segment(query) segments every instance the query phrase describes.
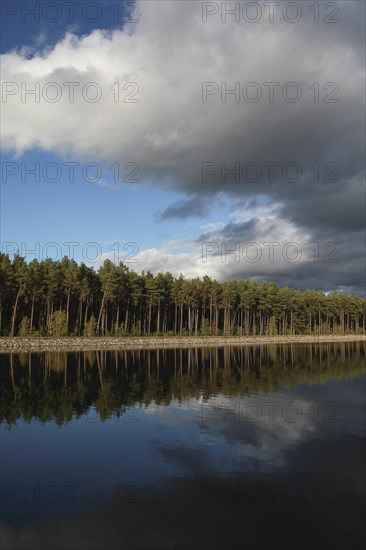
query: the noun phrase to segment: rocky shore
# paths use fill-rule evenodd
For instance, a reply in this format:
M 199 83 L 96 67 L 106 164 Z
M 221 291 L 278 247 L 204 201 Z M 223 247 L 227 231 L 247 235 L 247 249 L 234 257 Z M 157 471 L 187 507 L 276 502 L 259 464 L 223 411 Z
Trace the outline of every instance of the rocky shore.
M 27 337 L 0 337 L 0 353 L 19 352 L 69 351 L 104 350 L 143 349 L 172 348 L 211 347 L 234 346 L 243 346 L 277 344 L 322 343 L 361 341 L 366 341 L 366 335 L 334 335 L 314 336 L 298 335 L 296 336 L 230 336 L 226 337 L 218 336 L 211 336 L 199 337 L 195 336 L 183 337 L 178 336 L 170 337 L 95 337 L 91 338 L 77 337 L 39 337 L 35 338 Z

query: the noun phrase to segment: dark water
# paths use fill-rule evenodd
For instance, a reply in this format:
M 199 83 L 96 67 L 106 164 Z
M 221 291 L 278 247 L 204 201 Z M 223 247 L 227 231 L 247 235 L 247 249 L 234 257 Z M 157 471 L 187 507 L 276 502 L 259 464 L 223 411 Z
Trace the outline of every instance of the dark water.
M 277 346 L 242 348 L 0 355 L 1 402 L 2 548 L 38 550 L 119 549 L 308 549 L 360 549 L 365 545 L 365 343 Z

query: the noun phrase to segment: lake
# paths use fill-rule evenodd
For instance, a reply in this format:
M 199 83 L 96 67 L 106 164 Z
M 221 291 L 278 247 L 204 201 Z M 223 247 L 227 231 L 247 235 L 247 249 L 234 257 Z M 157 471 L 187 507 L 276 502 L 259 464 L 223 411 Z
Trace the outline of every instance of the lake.
M 365 547 L 365 342 L 340 343 L 98 352 L 0 354 L 2 511 L 1 536 L 3 549 L 53 550 L 194 549 L 334 549 L 351 550 Z

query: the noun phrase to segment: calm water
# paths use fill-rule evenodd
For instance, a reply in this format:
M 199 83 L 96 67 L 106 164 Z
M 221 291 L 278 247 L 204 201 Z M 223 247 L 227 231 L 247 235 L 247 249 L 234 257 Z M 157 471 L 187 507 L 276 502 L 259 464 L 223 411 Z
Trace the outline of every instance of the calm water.
M 365 343 L 277 346 L 242 348 L 0 355 L 1 400 L 2 548 L 35 550 L 194 549 L 363 549 L 365 536 Z

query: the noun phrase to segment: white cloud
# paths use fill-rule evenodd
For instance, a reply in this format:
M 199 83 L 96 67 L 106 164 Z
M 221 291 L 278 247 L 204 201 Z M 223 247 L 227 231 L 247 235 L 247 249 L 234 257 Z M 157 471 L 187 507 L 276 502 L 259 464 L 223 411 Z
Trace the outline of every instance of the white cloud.
M 313 253 L 310 235 L 298 229 L 290 222 L 273 216 L 271 207 L 262 208 L 263 217 L 226 225 L 222 224 L 207 224 L 211 230 L 196 240 L 190 239 L 183 239 L 166 241 L 161 247 L 154 247 L 140 251 L 132 258 L 138 262 L 127 262 L 128 267 L 138 272 L 149 271 L 155 274 L 168 271 L 177 277 L 182 273 L 189 278 L 202 277 L 206 275 L 221 280 L 230 278 L 257 277 L 272 278 L 292 269 L 295 263 L 299 266 L 310 263 Z M 113 252 L 103 253 L 98 265 L 108 258 L 115 262 L 115 256 Z M 236 249 L 236 254 L 230 253 Z M 292 260 L 298 257 L 297 262 Z
M 85 157 L 103 161 L 136 161 L 146 179 L 159 179 L 166 177 L 178 187 L 194 185 L 199 182 L 202 161 L 221 158 L 234 138 L 242 142 L 235 146 L 236 154 L 260 155 L 259 144 L 264 150 L 268 145 L 261 135 L 259 122 L 272 132 L 279 127 L 284 105 L 278 111 L 266 102 L 254 103 L 229 101 L 222 105 L 218 96 L 203 104 L 201 98 L 202 81 L 227 82 L 228 89 L 234 82 L 298 81 L 305 88 L 315 80 L 330 81 L 342 78 L 343 94 L 354 95 L 359 88 L 360 60 L 353 49 L 348 49 L 345 63 L 344 45 L 326 32 L 317 33 L 316 25 L 309 28 L 313 39 L 305 39 L 304 28 L 299 25 L 269 24 L 263 17 L 263 22 L 247 26 L 221 23 L 220 19 L 214 18 L 205 24 L 201 20 L 202 3 L 182 2 L 143 2 L 140 6 L 140 22 L 112 32 L 95 30 L 88 35 L 79 37 L 69 33 L 54 47 L 28 59 L 20 52 L 10 52 L 2 56 L 3 82 L 25 83 L 29 90 L 38 82 L 42 92 L 47 84 L 54 81 L 61 87 L 62 97 L 58 103 L 48 103 L 42 96 L 38 105 L 30 94 L 24 103 L 20 102 L 20 93 L 8 97 L 3 106 L 2 140 L 4 148 L 21 152 L 36 146 L 67 155 Z M 139 88 L 134 97 L 139 103 L 114 103 L 114 93 L 108 88 L 115 83 L 135 82 Z M 97 82 L 102 88 L 102 99 L 96 103 L 90 103 L 80 98 L 82 86 L 91 82 Z M 287 104 L 285 115 L 290 120 L 302 114 L 303 106 Z M 69 89 L 64 82 L 79 82 L 73 104 L 68 101 Z M 328 116 L 322 104 L 317 115 L 326 122 Z M 133 92 L 131 87 L 120 91 L 122 98 Z M 48 93 L 51 97 L 56 92 L 49 87 Z M 275 145 L 272 152 L 279 157 Z M 188 181 L 194 173 L 196 181 Z M 90 98 L 95 90 L 89 88 Z
M 206 224 L 200 225 L 200 229 L 205 232 L 210 231 L 214 231 L 218 229 L 222 229 L 223 228 L 225 224 L 222 222 L 217 222 L 211 222 Z

